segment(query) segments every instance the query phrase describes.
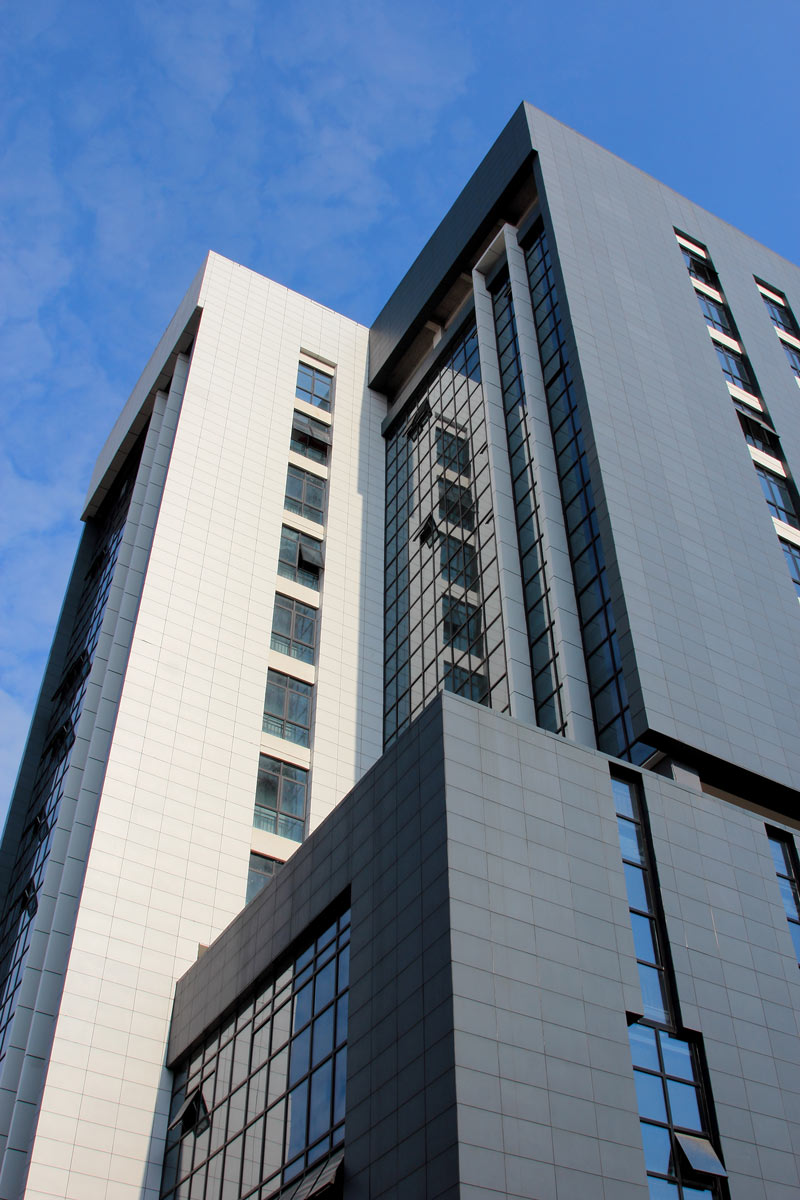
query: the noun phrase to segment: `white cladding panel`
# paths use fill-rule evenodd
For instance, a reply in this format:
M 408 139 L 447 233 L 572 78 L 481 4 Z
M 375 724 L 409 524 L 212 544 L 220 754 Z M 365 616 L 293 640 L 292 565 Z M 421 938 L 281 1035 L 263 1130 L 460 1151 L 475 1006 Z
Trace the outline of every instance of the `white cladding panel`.
M 174 983 L 244 904 L 274 595 L 281 587 L 277 566 L 284 498 L 297 367 L 301 350 L 336 365 L 314 732 L 310 825 L 316 825 L 380 754 L 382 697 L 383 399 L 365 389 L 368 329 L 212 253 L 199 293 L 203 310 L 146 574 L 89 860 L 29 1175 L 28 1200 L 157 1197 L 169 1088 L 163 1066 Z

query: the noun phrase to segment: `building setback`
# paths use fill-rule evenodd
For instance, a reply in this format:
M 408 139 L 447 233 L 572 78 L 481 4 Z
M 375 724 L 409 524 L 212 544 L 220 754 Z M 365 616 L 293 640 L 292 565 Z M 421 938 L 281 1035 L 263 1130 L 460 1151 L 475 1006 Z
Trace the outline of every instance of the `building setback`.
M 369 330 L 211 253 L 145 369 L 99 458 L 86 499 L 85 524 L 0 851 L 5 906 L 0 934 L 0 1196 L 5 1200 L 233 1200 L 302 1197 L 558 1200 L 787 1200 L 800 1194 L 800 808 L 800 496 L 800 269 L 537 110 L 521 105 Z

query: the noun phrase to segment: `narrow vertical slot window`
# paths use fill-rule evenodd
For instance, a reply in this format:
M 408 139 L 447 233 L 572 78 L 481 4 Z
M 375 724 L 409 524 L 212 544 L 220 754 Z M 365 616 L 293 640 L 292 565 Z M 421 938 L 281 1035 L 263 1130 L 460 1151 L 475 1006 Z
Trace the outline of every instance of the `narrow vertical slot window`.
M 796 957 L 800 966 L 800 868 L 793 838 L 789 835 L 768 827 L 767 832 L 782 901 L 794 947 Z

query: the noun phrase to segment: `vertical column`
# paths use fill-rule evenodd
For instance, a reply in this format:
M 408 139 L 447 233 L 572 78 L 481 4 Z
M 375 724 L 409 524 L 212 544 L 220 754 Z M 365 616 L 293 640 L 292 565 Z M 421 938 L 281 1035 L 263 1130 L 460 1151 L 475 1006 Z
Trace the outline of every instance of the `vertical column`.
M 498 568 L 500 579 L 511 716 L 532 724 L 536 722 L 533 695 L 529 646 L 519 561 L 519 551 L 508 457 L 504 411 L 494 326 L 492 303 L 483 272 L 477 266 L 473 271 L 476 322 L 485 410 L 486 430 L 496 537 Z

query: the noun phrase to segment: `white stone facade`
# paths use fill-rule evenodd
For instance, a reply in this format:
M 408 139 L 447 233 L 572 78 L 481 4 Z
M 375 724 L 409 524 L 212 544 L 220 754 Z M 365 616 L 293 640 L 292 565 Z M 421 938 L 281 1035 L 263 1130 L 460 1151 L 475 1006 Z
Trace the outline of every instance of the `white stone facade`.
M 275 591 L 313 601 L 313 592 L 276 575 L 282 523 L 309 532 L 309 523 L 283 510 L 298 360 L 311 356 L 335 376 L 321 608 L 312 749 L 309 824 L 313 829 L 380 754 L 382 694 L 379 633 L 382 627 L 383 447 L 380 431 L 386 403 L 366 388 L 368 329 L 212 253 L 194 286 L 202 313 L 191 357 L 179 357 L 175 378 L 185 374 L 185 385 L 175 428 L 161 497 L 149 497 L 155 530 L 138 601 L 134 588 L 128 609 L 135 626 L 108 757 L 54 1037 L 25 1194 L 31 1200 L 143 1200 L 157 1197 L 169 1094 L 163 1063 L 175 982 L 244 905 L 250 847 L 283 860 L 297 843 L 253 829 L 254 794 L 260 750 L 304 766 L 310 754 L 261 733 L 267 666 L 283 669 L 293 661 L 269 649 Z M 147 379 L 137 389 L 101 456 L 92 489 L 108 484 L 108 467 L 151 386 Z M 153 359 L 147 371 L 155 377 L 163 364 Z

